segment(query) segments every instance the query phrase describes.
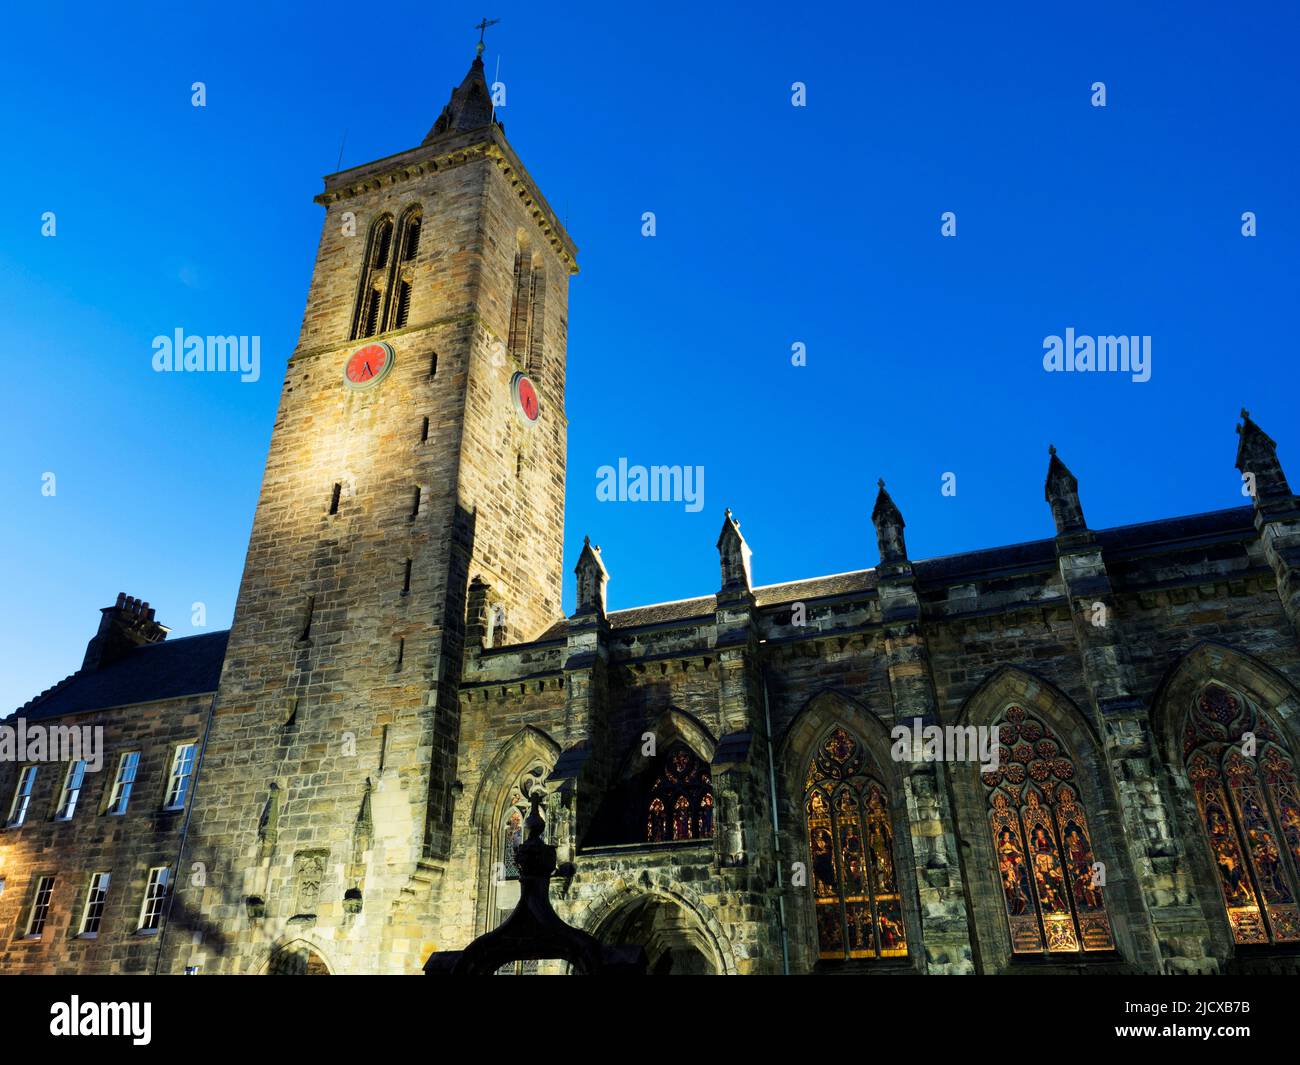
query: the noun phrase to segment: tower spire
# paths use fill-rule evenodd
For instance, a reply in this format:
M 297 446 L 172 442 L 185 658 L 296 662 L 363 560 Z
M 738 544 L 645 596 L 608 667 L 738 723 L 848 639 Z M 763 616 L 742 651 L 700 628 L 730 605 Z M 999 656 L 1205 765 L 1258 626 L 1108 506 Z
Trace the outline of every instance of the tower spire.
M 498 23 L 499 19 L 484 19 L 475 28 L 480 31 L 480 40 L 476 46 L 476 53 L 469 70 L 459 86 L 452 89 L 450 99 L 424 140 L 425 144 L 446 133 L 469 131 L 490 125 L 493 120 L 493 102 L 485 75 L 482 57 L 485 45 L 483 36 L 487 28 Z

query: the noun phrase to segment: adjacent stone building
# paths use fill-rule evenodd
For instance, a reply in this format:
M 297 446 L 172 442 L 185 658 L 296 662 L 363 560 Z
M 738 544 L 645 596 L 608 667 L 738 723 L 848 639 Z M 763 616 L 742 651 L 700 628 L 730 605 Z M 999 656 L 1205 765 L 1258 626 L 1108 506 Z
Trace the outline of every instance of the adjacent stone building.
M 606 942 L 643 944 L 653 973 L 1295 972 L 1300 955 L 1300 687 L 1300 512 L 1269 437 L 1243 412 L 1236 463 L 1252 501 L 1241 508 L 1096 532 L 1087 527 L 1075 478 L 1053 450 L 1045 486 L 1055 537 L 933 560 L 909 560 L 902 515 L 881 482 L 873 514 L 879 563 L 871 570 L 755 587 L 748 545 L 729 510 L 719 531 L 717 587 L 695 599 L 609 612 L 601 550 L 587 542 L 576 556 L 577 609 L 562 618 L 567 287 L 577 250 L 504 137 L 478 57 L 420 147 L 326 178 L 324 226 L 298 347 L 286 374 L 232 630 L 170 642 L 146 605 L 123 597 L 107 610 L 80 670 L 17 712 L 28 725 L 103 726 L 100 771 L 36 759 L 0 761 L 0 972 L 416 973 L 433 950 L 456 950 L 503 919 L 519 894 L 513 854 L 533 790 L 544 789 L 547 826 L 562 866 L 553 888 L 557 913 Z M 994 737 L 992 762 L 952 746 Z

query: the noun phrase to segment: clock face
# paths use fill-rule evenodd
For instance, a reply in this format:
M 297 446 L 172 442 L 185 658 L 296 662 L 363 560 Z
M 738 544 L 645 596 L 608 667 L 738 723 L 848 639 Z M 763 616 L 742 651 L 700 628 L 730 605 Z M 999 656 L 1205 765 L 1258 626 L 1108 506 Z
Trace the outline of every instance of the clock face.
M 385 342 L 374 342 L 357 349 L 347 359 L 344 370 L 344 379 L 347 386 L 356 389 L 366 388 L 375 384 L 390 371 L 394 362 L 394 354 L 392 348 Z
M 540 414 L 540 405 L 536 389 L 530 378 L 524 374 L 517 371 L 512 379 L 512 393 L 516 411 L 521 421 L 526 425 L 531 426 L 537 422 Z

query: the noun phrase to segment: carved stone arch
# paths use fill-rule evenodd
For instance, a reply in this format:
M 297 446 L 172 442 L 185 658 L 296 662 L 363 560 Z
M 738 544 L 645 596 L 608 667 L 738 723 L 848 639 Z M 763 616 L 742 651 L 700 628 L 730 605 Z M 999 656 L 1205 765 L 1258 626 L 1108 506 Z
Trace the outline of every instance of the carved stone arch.
M 1200 815 L 1196 795 L 1183 754 L 1183 730 L 1195 700 L 1212 684 L 1248 700 L 1281 740 L 1292 760 L 1300 756 L 1300 690 L 1282 674 L 1252 654 L 1214 640 L 1198 643 L 1169 668 L 1156 691 L 1151 708 L 1152 733 L 1169 786 L 1175 796 L 1176 825 L 1172 827 L 1178 837 L 1196 887 L 1196 894 L 1211 930 L 1214 953 L 1223 960 L 1239 955 L 1224 903 L 1220 879 Z
M 633 927 L 647 927 L 648 922 L 642 921 L 639 926 L 633 926 L 623 919 L 638 911 L 645 912 L 654 909 L 679 911 L 688 925 L 682 938 L 708 956 L 716 974 L 735 975 L 738 971 L 735 954 L 723 926 L 706 902 L 690 887 L 674 879 L 667 873 L 646 871 L 635 885 L 621 881 L 602 888 L 577 916 L 574 923 L 605 943 L 625 945 L 630 941 L 625 938 Z M 641 942 L 634 931 L 631 944 L 646 946 L 653 974 L 659 951 L 651 955 L 654 943 Z
M 786 914 L 791 973 L 810 973 L 818 963 L 819 955 L 811 878 L 811 852 L 804 806 L 806 778 L 815 753 L 837 727 L 843 727 L 866 753 L 874 775 L 884 784 L 888 795 L 896 872 L 910 947 L 910 966 L 920 971 L 923 967 L 920 904 L 909 809 L 909 791 L 903 769 L 891 756 L 890 730 L 878 715 L 855 698 L 836 688 L 826 688 L 812 695 L 790 723 L 777 745 L 777 803 L 782 853 L 787 857 L 781 880 L 786 886 Z M 801 888 L 791 884 L 794 862 L 803 863 L 806 880 Z M 902 959 L 889 959 L 893 964 L 904 964 Z
M 1216 680 L 1248 697 L 1284 734 L 1293 754 L 1300 756 L 1300 690 L 1278 671 L 1253 655 L 1216 641 L 1203 641 L 1192 648 L 1168 670 L 1157 689 L 1152 705 L 1152 729 L 1163 759 L 1175 776 L 1182 775 L 1181 728 L 1192 700 L 1205 684 Z
M 1078 704 L 1051 682 L 1019 667 L 1004 665 L 992 672 L 965 701 L 956 718 L 956 725 L 991 726 L 1009 705 L 1018 704 L 1028 709 L 1032 707 L 1074 752 L 1083 746 L 1100 753 L 1102 749 L 1101 739 L 1091 721 Z
M 328 961 L 320 945 L 311 939 L 295 935 L 284 935 L 276 942 L 267 953 L 259 969 L 259 975 L 333 975 L 335 971 Z
M 622 742 L 626 745 L 610 777 L 594 819 L 585 836 L 584 846 L 603 846 L 671 839 L 705 839 L 715 837 L 714 828 L 720 794 L 712 777 L 712 759 L 719 743 L 710 730 L 694 715 L 671 705 L 656 717 L 648 728 L 638 730 Z M 684 813 L 687 834 L 679 836 L 671 799 L 675 795 Z M 676 760 L 675 750 L 686 755 L 675 771 L 687 774 L 679 779 L 669 772 L 669 763 Z M 654 735 L 653 755 L 646 755 L 646 732 Z
M 491 920 L 496 898 L 495 867 L 500 860 L 497 853 L 500 829 L 511 794 L 520 777 L 536 764 L 545 770 L 542 779 L 553 769 L 561 751 L 560 745 L 542 730 L 530 725 L 524 727 L 502 746 L 484 772 L 471 807 L 470 825 L 476 853 L 478 890 L 475 908 L 475 936 L 480 935 L 496 926 Z
M 890 755 L 891 742 L 889 729 L 879 716 L 856 699 L 837 688 L 825 688 L 811 695 L 791 721 L 777 744 L 777 760 L 783 778 L 793 771 L 799 778 L 797 791 L 802 792 L 802 773 L 806 770 L 816 744 L 839 722 L 849 727 L 865 744 L 878 769 L 889 777 L 885 782 L 893 790 L 902 783 L 902 772 Z
M 671 705 L 656 720 L 648 731 L 654 733 L 657 752 L 665 751 L 679 739 L 706 763 L 710 763 L 717 748 L 717 740 L 707 726 L 695 716 Z M 638 759 L 642 745 L 639 737 L 634 749 L 627 757 L 627 763 L 633 763 Z
M 1019 667 L 1004 665 L 993 671 L 967 699 L 955 719 L 957 726 L 989 727 L 998 724 L 1008 707 L 1019 706 L 1053 732 L 1073 763 L 1076 775 L 1068 782 L 1076 792 L 1091 829 L 1093 857 L 1104 865 L 1104 897 L 1118 956 L 1110 955 L 1121 969 L 1150 950 L 1151 924 L 1128 849 L 1123 819 L 1102 740 L 1088 716 L 1073 699 L 1048 680 Z M 958 848 L 970 906 L 971 927 L 982 972 L 1006 972 L 1012 958 L 1010 934 L 989 821 L 989 794 L 977 762 L 953 763 L 947 776 L 951 804 L 957 823 Z

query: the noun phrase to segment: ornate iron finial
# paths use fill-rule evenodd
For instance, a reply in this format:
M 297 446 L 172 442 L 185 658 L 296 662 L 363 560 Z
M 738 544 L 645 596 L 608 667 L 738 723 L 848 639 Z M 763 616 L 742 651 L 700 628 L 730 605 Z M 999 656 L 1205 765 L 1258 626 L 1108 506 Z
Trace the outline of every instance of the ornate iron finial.
M 480 30 L 480 40 L 477 45 L 476 50 L 476 56 L 481 57 L 485 49 L 484 37 L 486 29 L 499 23 L 501 19 L 489 19 L 485 17 L 480 23 L 473 28 Z
M 1250 413 L 1246 408 L 1242 407 L 1240 412 L 1240 416 L 1244 419 L 1250 419 Z
M 883 478 L 879 478 L 877 484 L 878 482 L 878 490 L 884 490 L 885 486 L 885 482 Z
M 1054 456 L 1056 455 L 1056 449 L 1054 444 L 1049 444 L 1049 455 Z

